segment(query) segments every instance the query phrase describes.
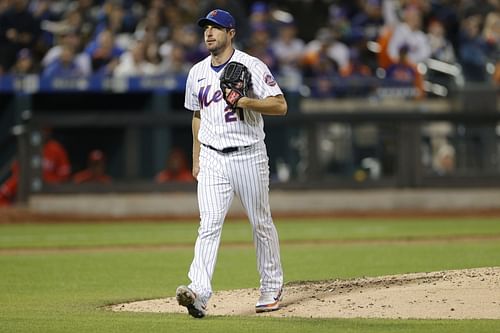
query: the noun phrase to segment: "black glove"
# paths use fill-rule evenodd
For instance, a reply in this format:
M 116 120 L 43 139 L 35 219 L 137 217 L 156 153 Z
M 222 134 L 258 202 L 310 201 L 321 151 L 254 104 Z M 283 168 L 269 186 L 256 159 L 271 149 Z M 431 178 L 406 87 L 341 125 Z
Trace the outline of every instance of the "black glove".
M 246 66 L 238 62 L 233 61 L 227 64 L 222 73 L 220 77 L 220 87 L 222 91 L 224 100 L 226 101 L 227 105 L 234 109 L 235 109 L 238 102 L 241 97 L 246 96 L 251 85 L 251 74 Z M 226 93 L 226 89 L 231 90 Z

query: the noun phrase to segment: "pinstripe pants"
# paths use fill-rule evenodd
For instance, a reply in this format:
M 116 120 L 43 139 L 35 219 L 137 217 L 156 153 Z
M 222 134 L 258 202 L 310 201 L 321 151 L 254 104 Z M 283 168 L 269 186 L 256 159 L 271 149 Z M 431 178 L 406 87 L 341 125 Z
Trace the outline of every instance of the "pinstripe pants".
M 271 216 L 269 201 L 269 172 L 268 159 L 265 144 L 261 142 L 239 151 L 225 154 L 210 149 L 202 145 L 200 153 L 200 171 L 198 175 L 198 201 L 201 221 L 195 246 L 194 257 L 188 275 L 191 281 L 190 287 L 206 304 L 212 293 L 211 282 L 216 262 L 223 224 L 235 194 L 239 198 L 253 227 L 253 239 L 256 250 L 257 262 L 257 268 L 260 275 L 260 287 L 262 292 L 279 290 L 283 284 L 283 274 L 280 259 L 280 253 L 278 235 Z

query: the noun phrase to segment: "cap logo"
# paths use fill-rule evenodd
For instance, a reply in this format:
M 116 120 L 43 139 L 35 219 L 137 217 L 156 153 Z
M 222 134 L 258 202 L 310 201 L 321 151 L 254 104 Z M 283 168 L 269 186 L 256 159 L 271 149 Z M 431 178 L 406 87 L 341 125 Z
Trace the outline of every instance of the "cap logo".
M 235 24 L 234 19 L 231 14 L 223 10 L 215 9 L 206 14 L 208 15 L 198 20 L 198 25 L 203 28 L 207 25 L 212 25 L 214 24 L 221 27 L 228 28 L 233 28 Z

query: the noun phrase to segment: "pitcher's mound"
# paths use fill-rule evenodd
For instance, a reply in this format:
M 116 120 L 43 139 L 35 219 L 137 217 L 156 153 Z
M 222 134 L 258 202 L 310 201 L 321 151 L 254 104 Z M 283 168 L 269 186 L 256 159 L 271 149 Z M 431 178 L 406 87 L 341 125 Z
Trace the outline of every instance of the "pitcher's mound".
M 444 319 L 500 319 L 500 267 L 396 275 L 345 280 L 293 282 L 286 284 L 282 309 L 257 316 L 324 318 L 407 318 Z M 215 292 L 208 307 L 208 315 L 233 315 L 246 316 L 255 315 L 254 306 L 259 294 L 258 289 L 241 289 Z M 187 313 L 186 309 L 178 305 L 174 297 L 162 299 L 140 301 L 115 305 L 110 308 L 114 311 L 150 312 L 167 313 Z

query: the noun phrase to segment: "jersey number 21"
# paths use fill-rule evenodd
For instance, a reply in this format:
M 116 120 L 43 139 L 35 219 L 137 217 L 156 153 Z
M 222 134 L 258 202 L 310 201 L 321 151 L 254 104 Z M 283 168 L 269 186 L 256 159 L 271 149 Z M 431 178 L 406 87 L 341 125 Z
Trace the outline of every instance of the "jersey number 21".
M 240 121 L 244 121 L 244 114 L 243 109 L 239 108 L 233 109 L 231 107 L 227 106 L 224 110 L 225 114 L 225 121 L 228 122 L 233 122 L 238 120 L 238 117 Z

